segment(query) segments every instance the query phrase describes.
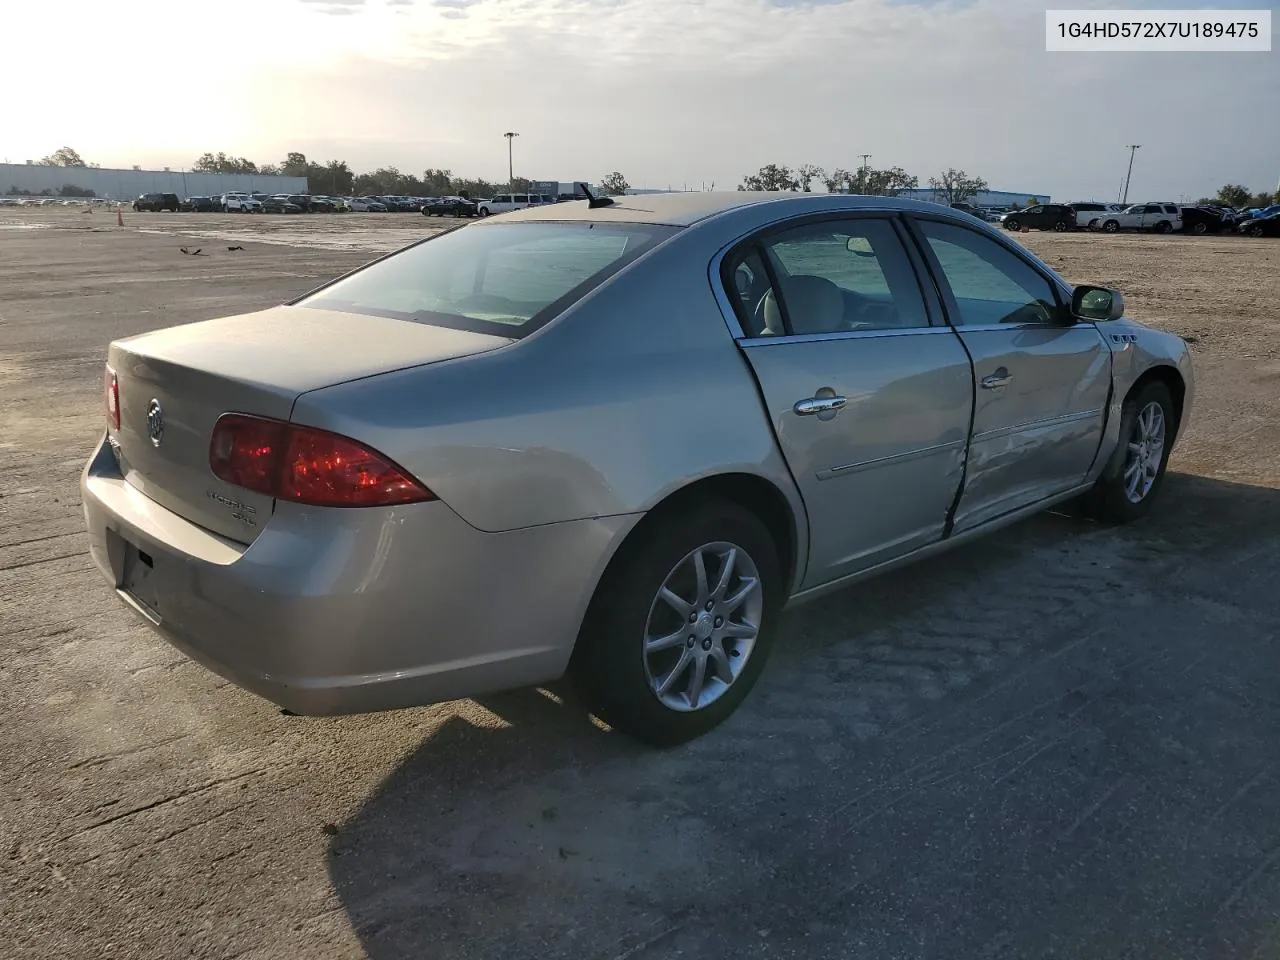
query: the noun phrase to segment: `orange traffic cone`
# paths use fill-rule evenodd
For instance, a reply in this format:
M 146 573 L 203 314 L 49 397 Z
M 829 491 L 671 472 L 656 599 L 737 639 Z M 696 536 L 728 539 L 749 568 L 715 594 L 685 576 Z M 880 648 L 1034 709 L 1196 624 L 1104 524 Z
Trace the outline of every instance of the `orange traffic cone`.
M 117 216 L 117 226 L 123 227 L 124 225 L 120 206 L 118 204 L 116 208 Z

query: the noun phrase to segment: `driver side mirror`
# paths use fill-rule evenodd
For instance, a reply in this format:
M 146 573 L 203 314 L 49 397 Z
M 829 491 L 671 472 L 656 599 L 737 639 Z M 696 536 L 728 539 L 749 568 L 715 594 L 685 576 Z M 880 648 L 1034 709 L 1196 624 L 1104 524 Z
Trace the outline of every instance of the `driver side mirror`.
M 875 253 L 868 238 L 861 236 L 849 236 L 846 242 L 846 249 L 852 254 L 863 257 L 875 257 Z
M 1108 288 L 1091 285 L 1079 285 L 1074 288 L 1071 305 L 1071 313 L 1074 317 L 1091 321 L 1103 321 L 1120 319 L 1124 314 L 1124 304 L 1123 297 L 1118 291 Z

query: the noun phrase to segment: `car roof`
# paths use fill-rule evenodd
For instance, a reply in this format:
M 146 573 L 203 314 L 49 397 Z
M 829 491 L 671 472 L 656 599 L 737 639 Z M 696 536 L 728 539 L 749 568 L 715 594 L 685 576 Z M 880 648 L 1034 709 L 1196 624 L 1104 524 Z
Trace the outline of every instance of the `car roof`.
M 728 191 L 722 192 L 684 192 L 614 197 L 611 205 L 592 209 L 585 199 L 535 207 L 501 215 L 504 222 L 527 221 L 585 221 L 649 223 L 684 227 L 723 213 L 760 204 L 779 204 L 779 217 L 803 213 L 805 207 L 821 210 L 893 209 L 936 212 L 949 210 L 948 204 L 892 197 L 821 193 Z

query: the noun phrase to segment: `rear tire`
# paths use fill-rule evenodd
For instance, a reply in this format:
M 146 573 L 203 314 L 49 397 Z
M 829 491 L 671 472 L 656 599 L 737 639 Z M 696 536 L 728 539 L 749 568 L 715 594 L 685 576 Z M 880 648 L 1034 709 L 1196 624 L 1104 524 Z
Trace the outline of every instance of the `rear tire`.
M 1057 221 L 1053 226 L 1053 230 L 1056 232 L 1066 232 L 1069 228 L 1066 221 Z
M 1169 234 L 1172 230 L 1172 224 L 1167 221 L 1161 221 L 1155 225 L 1155 232 L 1162 234 Z
M 1083 498 L 1084 511 L 1097 519 L 1112 523 L 1127 523 L 1145 516 L 1156 499 L 1163 482 L 1176 426 L 1173 401 L 1167 387 L 1161 382 L 1151 382 L 1127 398 L 1122 408 L 1119 445 L 1094 487 Z M 1158 451 L 1153 433 L 1158 432 Z M 1158 422 L 1158 431 L 1152 429 Z
M 1102 228 L 1104 232 L 1113 233 L 1118 232 L 1119 228 L 1119 222 L 1113 219 L 1109 219 L 1104 222 Z
M 598 717 L 622 733 L 654 746 L 673 746 L 705 734 L 728 718 L 746 697 L 762 671 L 770 651 L 784 587 L 777 547 L 766 525 L 752 513 L 731 502 L 710 498 L 673 513 L 649 518 L 613 560 L 598 586 L 583 623 L 568 671 L 580 698 Z M 730 547 L 736 550 L 732 577 L 722 591 L 714 591 Z M 701 553 L 708 592 L 697 590 L 693 554 Z M 685 606 L 661 599 L 664 588 L 670 590 Z M 671 642 L 654 650 L 651 641 L 660 635 Z M 696 685 L 700 662 L 706 682 Z M 729 601 L 736 593 L 743 597 L 735 607 Z
M 1198 222 L 1193 225 L 1192 230 L 1193 234 L 1202 235 L 1206 233 L 1208 229 L 1207 224 L 1203 222 Z

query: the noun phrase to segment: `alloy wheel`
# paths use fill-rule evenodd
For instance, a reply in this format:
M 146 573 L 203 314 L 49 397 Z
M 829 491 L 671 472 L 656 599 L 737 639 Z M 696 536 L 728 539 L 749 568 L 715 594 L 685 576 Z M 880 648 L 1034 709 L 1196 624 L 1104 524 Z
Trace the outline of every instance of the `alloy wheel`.
M 644 665 L 651 691 L 664 706 L 679 713 L 700 710 L 719 700 L 743 672 L 756 644 L 764 608 L 763 590 L 759 570 L 750 555 L 738 545 L 722 541 L 703 545 L 690 552 L 671 569 L 652 602 L 643 637 Z
M 1147 403 L 1138 414 L 1129 438 L 1123 477 L 1126 498 L 1132 503 L 1139 503 L 1144 500 L 1154 486 L 1163 462 L 1166 433 L 1166 424 L 1163 406 L 1154 400 Z

